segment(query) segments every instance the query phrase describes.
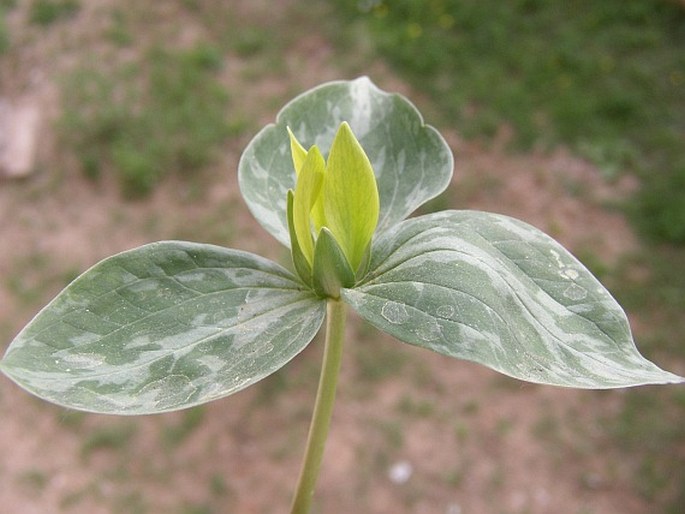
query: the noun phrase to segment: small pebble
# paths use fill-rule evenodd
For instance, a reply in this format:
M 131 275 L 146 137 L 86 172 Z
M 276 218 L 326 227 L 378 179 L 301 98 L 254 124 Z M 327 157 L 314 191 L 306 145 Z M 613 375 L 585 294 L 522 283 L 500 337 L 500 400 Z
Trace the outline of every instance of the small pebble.
M 407 482 L 411 476 L 413 472 L 413 467 L 409 462 L 405 461 L 401 461 L 392 465 L 388 471 L 388 475 L 390 479 L 393 483 L 399 484 L 403 484 Z

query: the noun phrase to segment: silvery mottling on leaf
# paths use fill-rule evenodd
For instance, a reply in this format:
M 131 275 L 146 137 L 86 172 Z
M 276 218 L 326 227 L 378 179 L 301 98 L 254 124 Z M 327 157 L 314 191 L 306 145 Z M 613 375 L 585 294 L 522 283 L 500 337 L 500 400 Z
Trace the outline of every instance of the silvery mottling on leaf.
M 644 384 L 679 383 L 684 379 L 658 368 L 638 354 L 624 312 L 607 291 L 576 258 L 554 240 L 528 224 L 506 216 L 470 210 L 452 210 L 405 219 L 422 204 L 442 192 L 450 182 L 454 158 L 444 140 L 403 96 L 382 92 L 367 78 L 324 84 L 294 99 L 279 113 L 276 123 L 265 127 L 246 148 L 239 165 L 240 189 L 252 213 L 268 232 L 293 251 L 294 272 L 257 255 L 218 246 L 180 241 L 155 242 L 105 259 L 81 275 L 44 308 L 14 339 L 0 364 L 0 369 L 23 388 L 49 401 L 72 408 L 114 414 L 147 414 L 191 407 L 235 393 L 281 368 L 311 341 L 324 322 L 327 299 L 340 299 L 373 325 L 404 342 L 483 364 L 506 375 L 532 382 L 582 388 L 617 388 Z
M 379 90 L 368 78 L 324 84 L 292 100 L 248 145 L 239 164 L 240 190 L 254 216 L 271 235 L 291 250 L 293 271 L 254 254 L 212 245 L 178 241 L 152 243 L 105 259 L 81 275 L 55 298 L 14 338 L 0 364 L 0 370 L 27 391 L 65 407 L 110 414 L 150 414 L 186 408 L 236 393 L 281 368 L 308 345 L 326 320 L 324 359 L 304 458 L 290 513 L 308 514 L 331 420 L 342 352 L 348 306 L 371 324 L 402 341 L 450 356 L 477 362 L 520 380 L 578 388 L 610 388 L 683 382 L 683 378 L 662 370 L 638 354 L 625 314 L 606 289 L 560 244 L 530 225 L 507 216 L 470 210 L 452 210 L 406 219 L 414 210 L 446 189 L 452 175 L 453 157 L 445 141 L 404 97 Z

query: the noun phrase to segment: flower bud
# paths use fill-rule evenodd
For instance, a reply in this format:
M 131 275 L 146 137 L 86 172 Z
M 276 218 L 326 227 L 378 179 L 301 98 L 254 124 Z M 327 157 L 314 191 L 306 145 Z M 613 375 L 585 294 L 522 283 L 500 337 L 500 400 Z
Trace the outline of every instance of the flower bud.
M 303 258 L 310 270 L 317 268 L 314 274 L 327 283 L 337 283 L 329 277 L 322 279 L 328 274 L 336 274 L 342 286 L 349 286 L 350 277 L 359 272 L 366 260 L 371 240 L 379 219 L 379 198 L 376 180 L 370 161 L 347 123 L 343 121 L 335 136 L 326 162 L 318 149 L 313 145 L 307 152 L 288 128 L 292 157 L 297 179 L 296 186 L 292 198 L 289 220 L 294 260 L 298 273 L 302 274 Z M 316 244 L 323 228 L 327 229 L 326 243 Z M 338 256 L 332 260 L 327 257 L 315 255 L 318 247 L 327 256 Z M 307 283 L 311 277 L 302 277 Z M 328 295 L 330 287 L 324 287 Z M 336 269 L 343 267 L 347 270 Z

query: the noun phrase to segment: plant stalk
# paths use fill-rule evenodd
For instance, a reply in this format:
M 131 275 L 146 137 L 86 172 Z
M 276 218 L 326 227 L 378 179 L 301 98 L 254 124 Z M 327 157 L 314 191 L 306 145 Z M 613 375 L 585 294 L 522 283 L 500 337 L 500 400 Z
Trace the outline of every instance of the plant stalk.
M 336 390 L 342 355 L 347 306 L 338 299 L 329 298 L 327 302 L 327 318 L 324 353 L 321 374 L 302 466 L 291 508 L 291 514 L 305 514 L 309 513 L 329 430 L 335 398 Z

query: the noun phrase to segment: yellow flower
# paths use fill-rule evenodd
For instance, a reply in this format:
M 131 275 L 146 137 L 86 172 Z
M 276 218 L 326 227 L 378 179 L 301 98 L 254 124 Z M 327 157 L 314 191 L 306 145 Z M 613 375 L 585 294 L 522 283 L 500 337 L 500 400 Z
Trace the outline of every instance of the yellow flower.
M 326 161 L 316 145 L 306 151 L 289 129 L 292 159 L 297 178 L 295 189 L 292 195 L 290 219 L 293 251 L 299 248 L 310 269 L 314 269 L 319 239 L 323 231 L 329 231 L 333 241 L 337 244 L 353 274 L 357 272 L 365 260 L 379 217 L 379 198 L 376 180 L 370 161 L 347 123 L 343 121 L 336 134 Z

